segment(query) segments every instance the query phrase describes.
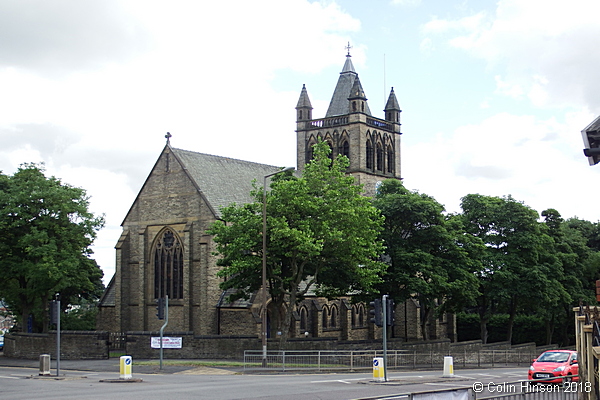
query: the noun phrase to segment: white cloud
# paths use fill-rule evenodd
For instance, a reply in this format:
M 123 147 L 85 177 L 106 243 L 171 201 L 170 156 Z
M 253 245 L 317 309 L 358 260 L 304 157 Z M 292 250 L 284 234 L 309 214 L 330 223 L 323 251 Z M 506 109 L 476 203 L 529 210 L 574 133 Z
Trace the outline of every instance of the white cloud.
M 569 103 L 577 103 L 595 109 L 600 109 L 600 80 L 596 72 L 600 56 L 595 50 L 600 46 L 600 27 L 596 17 L 600 11 L 600 3 L 593 0 L 577 0 L 567 3 L 551 3 L 541 0 L 524 1 L 514 0 L 499 0 L 495 14 L 479 12 L 473 15 L 457 19 L 433 19 L 423 27 L 426 34 L 448 35 L 448 45 L 466 50 L 474 56 L 486 60 L 491 68 L 506 68 L 501 79 L 511 87 L 522 87 L 537 106 L 541 100 L 550 105 L 563 105 Z M 534 76 L 544 76 L 547 81 L 544 88 L 545 94 L 541 96 L 541 87 Z
M 271 83 L 280 70 L 314 74 L 329 66 L 341 66 L 349 36 L 361 29 L 361 23 L 334 2 L 311 2 L 304 0 L 273 0 L 210 2 L 135 0 L 79 1 L 75 4 L 64 0 L 49 3 L 39 0 L 24 2 L 8 0 L 0 6 L 0 36 L 11 39 L 0 51 L 0 84 L 4 95 L 0 97 L 0 142 L 0 170 L 11 174 L 22 162 L 45 161 L 49 174 L 55 175 L 67 183 L 85 188 L 91 196 L 93 212 L 106 214 L 107 222 L 94 247 L 99 263 L 107 272 L 106 281 L 114 270 L 114 246 L 120 234 L 120 224 L 165 143 L 165 132 L 172 132 L 172 146 L 208 153 L 282 166 L 295 166 L 295 106 L 303 82 L 298 82 L 296 91 L 275 89 Z M 358 66 L 365 61 L 366 45 L 358 43 L 352 50 L 353 60 Z
M 408 6 L 413 7 L 417 6 L 421 4 L 421 0 L 391 0 L 391 4 L 393 5 L 402 6 Z
M 548 208 L 555 208 L 566 218 L 576 216 L 594 221 L 598 219 L 595 202 L 589 200 L 600 197 L 600 187 L 589 184 L 598 180 L 599 170 L 588 167 L 582 155 L 580 137 L 575 134 L 593 118 L 588 112 L 567 114 L 565 123 L 559 123 L 553 118 L 542 120 L 533 116 L 518 116 L 502 113 L 486 119 L 479 124 L 463 126 L 454 132 L 438 135 L 434 141 L 413 146 L 405 144 L 403 154 L 403 173 L 407 187 L 432 195 L 452 212 L 460 212 L 460 198 L 471 193 L 495 196 L 511 195 L 540 212 Z M 584 186 L 589 196 L 585 201 L 578 196 Z

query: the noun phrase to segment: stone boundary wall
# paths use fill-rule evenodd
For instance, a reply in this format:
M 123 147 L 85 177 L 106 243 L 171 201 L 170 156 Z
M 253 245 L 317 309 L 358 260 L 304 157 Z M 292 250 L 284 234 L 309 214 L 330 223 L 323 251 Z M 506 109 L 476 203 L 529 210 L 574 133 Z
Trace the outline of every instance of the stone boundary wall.
M 108 332 L 86 331 L 61 331 L 60 339 L 61 343 L 61 359 L 103 359 L 108 357 L 107 344 Z M 48 333 L 37 334 L 31 333 L 13 333 L 5 335 L 3 354 L 7 357 L 26 359 L 39 359 L 40 354 L 50 354 L 52 359 L 56 359 L 56 331 L 51 331 Z
M 464 363 L 476 363 L 523 362 L 542 353 L 540 348 L 531 343 L 511 346 L 508 342 L 503 342 L 483 345 L 480 340 L 454 343 L 448 339 L 424 342 L 420 341 L 410 342 L 392 338 L 388 342 L 388 350 L 401 350 L 437 359 L 449 355 L 455 357 L 455 364 Z M 164 332 L 163 337 L 182 337 L 182 349 L 163 349 L 163 357 L 169 359 L 220 359 L 243 360 L 245 350 L 262 350 L 261 341 L 254 336 L 199 336 L 189 332 Z M 109 333 L 102 331 L 61 331 L 61 359 L 101 359 L 108 358 L 108 343 Z M 50 354 L 53 360 L 56 356 L 56 332 L 52 331 L 46 334 L 14 333 L 5 335 L 4 355 L 8 357 L 28 359 L 39 359 L 40 354 Z M 268 351 L 285 350 L 302 350 L 306 351 L 317 350 L 382 350 L 382 341 L 375 340 L 340 341 L 334 338 L 290 338 L 284 349 L 279 349 L 279 342 L 272 338 L 268 342 Z M 124 353 L 138 359 L 159 359 L 161 350 L 151 348 L 151 337 L 160 337 L 159 332 L 127 332 Z

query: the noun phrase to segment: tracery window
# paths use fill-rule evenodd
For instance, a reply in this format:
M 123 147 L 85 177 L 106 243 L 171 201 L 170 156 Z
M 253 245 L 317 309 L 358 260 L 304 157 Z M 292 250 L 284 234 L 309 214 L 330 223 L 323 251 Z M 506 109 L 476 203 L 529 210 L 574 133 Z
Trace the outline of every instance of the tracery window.
M 366 144 L 366 168 L 368 169 L 372 169 L 373 167 L 373 149 L 370 140 L 368 140 Z
M 166 295 L 171 299 L 183 299 L 183 248 L 179 237 L 170 229 L 165 229 L 156 242 L 153 254 L 154 276 L 154 298 L 161 298 Z

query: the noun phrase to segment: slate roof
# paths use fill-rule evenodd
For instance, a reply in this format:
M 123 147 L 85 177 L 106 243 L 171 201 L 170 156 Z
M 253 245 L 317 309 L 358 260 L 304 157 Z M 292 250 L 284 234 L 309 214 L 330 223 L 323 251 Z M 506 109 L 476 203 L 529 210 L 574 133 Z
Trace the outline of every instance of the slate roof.
M 255 292 L 251 295 L 250 299 L 238 299 L 233 302 L 229 302 L 229 296 L 235 294 L 236 289 L 228 289 L 223 291 L 216 306 L 218 308 L 250 308 L 256 299 L 257 296 L 260 291 Z
M 303 85 L 299 99 L 297 104 L 296 109 L 301 108 L 308 108 L 312 109 L 313 108 L 310 101 L 305 84 L 303 84 Z
M 351 91 L 354 85 L 354 82 L 358 75 L 355 71 L 351 60 L 351 56 L 347 54 L 345 63 L 342 72 L 341 72 L 328 109 L 326 114 L 326 118 L 334 116 L 345 115 L 350 113 L 350 103 L 347 97 L 350 97 Z M 372 114 L 367 103 L 366 103 L 365 112 L 368 116 Z
M 116 274 L 114 274 L 106 288 L 100 300 L 100 305 L 103 306 L 116 306 L 116 296 L 115 287 L 114 283 Z
M 392 86 L 390 94 L 387 101 L 384 111 L 393 110 L 401 110 L 394 91 L 393 87 Z
M 233 203 L 240 204 L 249 203 L 253 201 L 250 195 L 253 180 L 257 179 L 258 185 L 262 187 L 264 176 L 279 171 L 280 167 L 262 164 L 230 158 L 206 154 L 175 148 L 171 148 L 173 153 L 187 171 L 190 177 L 195 183 L 198 189 L 205 197 L 217 217 L 221 216 L 220 209 Z

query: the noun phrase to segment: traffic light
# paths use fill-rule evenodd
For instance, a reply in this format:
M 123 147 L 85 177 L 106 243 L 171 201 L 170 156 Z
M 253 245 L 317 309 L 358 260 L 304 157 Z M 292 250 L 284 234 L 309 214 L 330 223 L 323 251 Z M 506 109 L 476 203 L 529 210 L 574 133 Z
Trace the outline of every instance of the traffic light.
M 395 321 L 394 316 L 394 311 L 395 307 L 394 300 L 390 298 L 386 298 L 386 325 L 389 326 L 393 326 Z
M 383 326 L 382 305 L 382 300 L 380 299 L 375 299 L 374 301 L 370 302 L 370 306 L 372 307 L 369 312 L 373 317 L 369 320 L 372 322 L 376 325 L 380 327 Z
M 590 165 L 594 165 L 600 162 L 600 117 L 598 117 L 590 124 L 583 130 L 581 131 L 585 148 L 584 150 L 584 154 L 588 159 Z
M 57 324 L 58 320 L 58 305 L 57 301 L 53 300 L 49 302 L 50 325 L 51 324 Z
M 165 299 L 163 298 L 158 298 L 157 301 L 157 312 L 156 316 L 157 316 L 159 320 L 163 320 L 165 317 Z

